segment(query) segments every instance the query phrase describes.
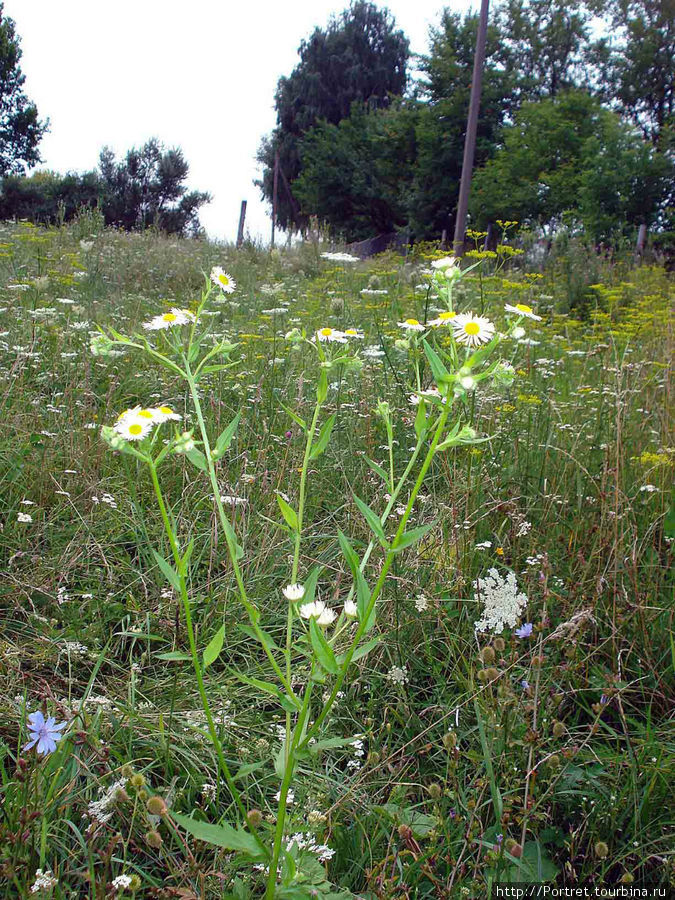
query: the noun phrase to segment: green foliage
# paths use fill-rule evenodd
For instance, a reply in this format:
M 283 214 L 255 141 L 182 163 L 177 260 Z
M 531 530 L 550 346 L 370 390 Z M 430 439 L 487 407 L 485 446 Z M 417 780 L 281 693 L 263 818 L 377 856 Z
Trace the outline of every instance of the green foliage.
M 16 33 L 14 21 L 4 14 L 4 3 L 0 3 L 0 177 L 10 174 L 22 173 L 26 166 L 31 166 L 40 162 L 38 145 L 49 124 L 39 121 L 37 107 L 27 97 L 23 90 L 25 79 L 20 66 L 22 52 L 20 48 L 20 39 Z
M 265 199 L 271 202 L 273 194 L 274 160 L 278 152 L 283 178 L 279 191 L 277 222 L 281 227 L 301 228 L 307 222 L 295 199 L 294 183 L 301 170 L 303 136 L 322 119 L 333 126 L 348 117 L 353 103 L 365 103 L 371 110 L 387 106 L 391 95 L 403 95 L 407 78 L 408 42 L 387 11 L 366 0 L 357 0 L 339 16 L 332 19 L 325 30 L 316 28 L 310 37 L 302 42 L 298 51 L 301 60 L 289 76 L 280 78 L 275 97 L 277 128 L 262 142 L 257 158 L 264 168 L 259 186 Z

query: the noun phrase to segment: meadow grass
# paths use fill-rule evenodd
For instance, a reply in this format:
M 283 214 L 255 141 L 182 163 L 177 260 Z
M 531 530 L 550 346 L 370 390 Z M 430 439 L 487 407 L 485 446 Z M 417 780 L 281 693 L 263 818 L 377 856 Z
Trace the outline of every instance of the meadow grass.
M 496 880 L 674 884 L 673 748 L 673 443 L 671 415 L 672 282 L 661 268 L 594 261 L 592 270 L 571 253 L 544 269 L 530 270 L 518 259 L 487 260 L 457 286 L 457 304 L 503 322 L 504 303 L 531 303 L 543 318 L 510 346 L 517 377 L 511 387 L 481 387 L 463 400 L 464 418 L 490 441 L 436 456 L 411 513 L 413 526 L 433 525 L 418 544 L 395 557 L 377 607 L 378 646 L 351 666 L 334 710 L 333 731 L 347 742 L 299 762 L 287 834 L 297 834 L 302 885 L 280 896 L 485 897 Z M 335 537 L 338 526 L 361 554 L 372 537 L 353 499 L 354 493 L 381 514 L 388 488 L 366 458 L 401 474 L 415 442 L 412 356 L 401 348 L 399 321 L 431 319 L 437 306 L 424 273 L 436 252 L 430 246 L 354 264 L 325 261 L 312 243 L 281 253 L 105 230 L 93 215 L 59 229 L 37 229 L 24 223 L 0 225 L 1 507 L 0 511 L 2 771 L 0 882 L 7 897 L 31 896 L 37 869 L 54 873 L 53 898 L 260 896 L 265 878 L 234 856 L 189 836 L 172 817 L 194 813 L 209 822 L 237 820 L 236 808 L 222 778 L 188 660 L 185 620 L 152 550 L 170 552 L 148 473 L 128 456 L 110 453 L 99 432 L 125 409 L 165 401 L 194 424 L 187 389 L 169 372 L 130 350 L 114 358 L 91 356 L 88 344 L 98 325 L 131 334 L 169 306 L 193 308 L 211 267 L 221 265 L 236 278 L 237 290 L 209 309 L 214 336 L 234 342 L 236 367 L 211 374 L 200 397 L 213 436 L 242 411 L 239 427 L 218 467 L 218 481 L 239 542 L 248 594 L 278 645 L 285 641 L 287 606 L 278 588 L 287 583 L 294 543 L 279 514 L 278 495 L 297 500 L 305 437 L 287 410 L 310 419 L 315 398 L 311 357 L 284 339 L 290 328 L 361 328 L 363 368 L 330 375 L 326 408 L 336 419 L 327 451 L 310 466 L 301 571 L 323 565 L 322 596 L 337 603 L 352 583 Z M 253 822 L 274 826 L 282 708 L 238 677 L 269 679 L 267 659 L 249 633 L 208 480 L 179 455 L 165 462 L 161 486 L 181 541 L 195 541 L 189 578 L 192 617 L 200 647 L 223 625 L 225 646 L 204 679 L 222 745 Z M 492 568 L 516 573 L 532 636 L 475 634 L 481 612 L 473 583 Z M 55 752 L 43 758 L 27 750 L 26 714 L 39 709 L 71 724 Z M 391 460 L 378 400 L 389 402 L 393 424 Z M 311 842 L 335 851 L 319 864 Z M 119 876 L 138 876 L 126 889 Z M 392 530 L 403 508 L 391 510 Z

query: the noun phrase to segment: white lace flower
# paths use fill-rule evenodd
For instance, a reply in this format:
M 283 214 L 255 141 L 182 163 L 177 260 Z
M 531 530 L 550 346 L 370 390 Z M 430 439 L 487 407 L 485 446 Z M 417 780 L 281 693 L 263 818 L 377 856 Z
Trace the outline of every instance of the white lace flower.
M 282 593 L 287 600 L 294 602 L 301 600 L 304 597 L 305 589 L 303 585 L 299 583 L 294 583 L 288 585 L 282 589 Z
M 495 567 L 489 569 L 485 577 L 476 579 L 473 586 L 476 598 L 484 604 L 483 617 L 475 623 L 475 631 L 480 632 L 491 631 L 498 635 L 506 627 L 514 628 L 528 601 L 527 595 L 519 591 L 514 573 L 509 571 L 504 577 Z

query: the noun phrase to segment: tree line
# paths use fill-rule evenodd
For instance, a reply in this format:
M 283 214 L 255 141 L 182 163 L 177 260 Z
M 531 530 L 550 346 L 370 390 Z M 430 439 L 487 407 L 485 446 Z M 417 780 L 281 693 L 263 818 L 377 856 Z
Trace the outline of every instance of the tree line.
M 563 220 L 572 220 L 595 241 L 611 241 L 645 223 L 658 230 L 674 229 L 675 163 L 675 0 L 502 0 L 490 14 L 470 209 L 472 227 L 483 228 L 498 218 L 525 222 L 549 231 Z M 280 78 L 275 98 L 278 125 L 262 142 L 257 156 L 264 172 L 259 183 L 263 197 L 272 203 L 275 165 L 278 169 L 277 226 L 303 231 L 313 215 L 334 233 L 350 241 L 405 228 L 417 239 L 438 239 L 443 230 L 453 231 L 479 15 L 443 12 L 440 24 L 431 30 L 427 54 L 411 57 L 408 40 L 388 12 L 365 0 L 357 0 L 325 29 L 317 29 L 299 47 L 300 61 L 289 76 Z

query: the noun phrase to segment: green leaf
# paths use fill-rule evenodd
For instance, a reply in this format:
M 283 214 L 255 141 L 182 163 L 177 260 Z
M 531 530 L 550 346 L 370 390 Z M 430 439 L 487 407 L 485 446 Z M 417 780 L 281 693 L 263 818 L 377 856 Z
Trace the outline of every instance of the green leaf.
M 418 438 L 420 438 L 426 431 L 427 416 L 426 411 L 426 403 L 423 397 L 419 397 L 419 400 L 414 425 L 415 431 Z
M 180 593 L 180 587 L 181 587 L 179 575 L 173 568 L 157 551 L 153 550 L 154 557 L 160 569 L 168 581 L 175 590 Z
M 366 520 L 370 528 L 383 546 L 388 546 L 386 537 L 380 519 L 366 503 L 361 500 L 356 494 L 353 494 L 355 503 Z
M 229 521 L 225 519 L 223 523 L 225 532 L 228 539 L 233 546 L 235 551 L 235 556 L 237 560 L 241 559 L 244 554 L 243 548 L 238 542 L 236 534 Z
M 431 523 L 427 525 L 418 527 L 404 533 L 399 539 L 395 546 L 392 546 L 392 552 L 400 552 L 418 541 L 433 527 L 435 523 Z
M 315 618 L 311 618 L 309 625 L 310 637 L 311 643 L 318 660 L 323 668 L 330 674 L 335 675 L 338 671 L 338 665 L 333 652 Z
M 156 654 L 157 659 L 168 661 L 188 661 L 192 659 L 191 654 L 180 651 L 171 651 L 167 652 Z
M 224 623 L 211 640 L 203 652 L 203 667 L 205 669 L 215 661 L 221 653 L 224 641 L 225 626 Z
M 181 559 L 179 566 L 179 575 L 186 575 L 188 565 L 194 548 L 194 538 L 192 538 L 189 543 L 187 548 L 184 554 Z
M 379 638 L 374 638 L 362 645 L 357 648 L 354 653 L 352 657 L 352 663 L 364 657 L 373 649 L 377 646 L 379 642 Z
M 301 427 L 303 431 L 307 432 L 307 426 L 306 422 L 289 408 L 282 403 L 280 404 L 287 414 Z
M 338 529 L 338 539 L 343 553 L 355 578 L 357 577 L 356 574 L 359 570 L 359 559 L 346 536 L 342 531 Z
M 389 476 L 385 470 L 378 464 L 366 456 L 364 458 L 371 469 L 388 485 L 389 481 Z
M 214 447 L 211 452 L 211 455 L 214 460 L 220 459 L 229 447 L 231 443 L 239 423 L 241 416 L 240 410 L 235 417 L 221 433 L 218 438 Z
M 447 370 L 440 357 L 436 352 L 429 344 L 425 338 L 423 344 L 425 354 L 429 362 L 434 380 L 438 384 L 448 383 L 454 379 Z
M 360 621 L 364 622 L 371 599 L 371 592 L 366 580 L 361 572 L 358 568 L 355 576 L 357 591 L 357 609 Z M 376 606 L 374 605 L 368 617 L 364 633 L 370 630 L 375 625 L 376 611 Z
M 310 454 L 310 459 L 315 459 L 323 452 L 328 444 L 336 418 L 336 414 L 332 414 L 326 421 L 320 430 L 318 438 L 316 442 L 312 447 Z
M 243 830 L 234 828 L 228 824 L 216 825 L 203 822 L 184 815 L 172 813 L 172 819 L 181 827 L 196 838 L 204 842 L 227 850 L 244 852 L 256 859 L 265 859 L 267 854 L 253 835 Z
M 284 518 L 293 531 L 297 532 L 298 528 L 298 521 L 296 512 L 284 498 L 277 494 L 277 501 Z
M 185 454 L 190 461 L 202 472 L 208 472 L 208 467 L 206 458 L 203 452 L 196 448 L 193 448 Z
M 326 400 L 328 389 L 328 382 L 326 369 L 322 368 L 320 372 L 319 381 L 317 387 L 317 399 L 318 403 L 322 403 Z
M 257 634 L 253 628 L 248 625 L 242 624 L 237 624 L 238 629 L 257 642 L 263 643 L 269 649 L 279 649 L 278 646 L 271 635 L 260 628 Z
M 324 567 L 322 566 L 315 566 L 310 571 L 304 582 L 305 593 L 302 599 L 302 605 L 314 602 L 314 600 L 318 579 Z

